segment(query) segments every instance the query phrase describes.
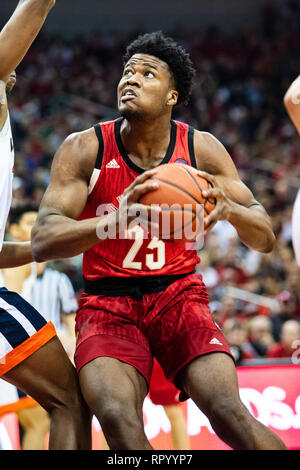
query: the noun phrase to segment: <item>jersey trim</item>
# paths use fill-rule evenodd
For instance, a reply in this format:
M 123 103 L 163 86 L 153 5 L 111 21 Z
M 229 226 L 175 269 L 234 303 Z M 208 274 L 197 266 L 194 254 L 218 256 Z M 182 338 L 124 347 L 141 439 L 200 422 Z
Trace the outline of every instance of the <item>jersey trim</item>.
M 51 322 L 48 322 L 38 331 L 32 336 L 27 339 L 0 359 L 0 377 L 22 362 L 30 356 L 53 338 L 56 334 L 55 328 Z
M 120 132 L 121 123 L 123 119 L 122 117 L 115 121 L 114 131 L 115 135 L 115 138 L 119 152 L 126 164 L 130 168 L 137 173 L 141 174 L 146 171 L 146 170 L 139 167 L 130 159 L 123 145 Z M 165 156 L 159 165 L 168 163 L 172 156 L 175 148 L 177 131 L 177 126 L 175 122 L 171 119 L 171 129 L 170 142 Z
M 187 276 L 194 273 L 194 271 L 182 274 L 141 276 L 135 276 L 118 278 L 118 281 L 116 285 L 116 277 L 107 277 L 98 279 L 93 281 L 83 278 L 84 284 L 84 290 L 87 294 L 92 295 L 121 296 L 132 296 L 141 299 L 144 295 L 162 291 L 174 282 Z
M 94 127 L 95 132 L 98 139 L 99 144 L 99 148 L 98 151 L 95 165 L 95 169 L 99 169 L 100 170 L 102 165 L 104 150 L 104 143 L 103 136 L 100 124 L 96 124 Z
M 0 417 L 4 416 L 5 414 L 14 413 L 20 410 L 29 408 L 34 407 L 40 405 L 32 398 L 27 396 L 21 398 L 17 401 L 10 403 L 6 405 L 0 406 Z
M 194 149 L 194 128 L 190 126 L 189 125 L 188 136 L 188 148 L 192 167 L 197 168 Z

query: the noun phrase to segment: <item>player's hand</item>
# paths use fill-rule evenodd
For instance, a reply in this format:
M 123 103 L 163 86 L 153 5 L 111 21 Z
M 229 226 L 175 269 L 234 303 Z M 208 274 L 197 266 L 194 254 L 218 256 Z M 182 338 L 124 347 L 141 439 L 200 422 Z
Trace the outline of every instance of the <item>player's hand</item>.
M 210 214 L 205 216 L 204 221 L 204 234 L 208 233 L 216 223 L 220 220 L 227 220 L 229 215 L 232 204 L 236 204 L 226 196 L 224 190 L 218 186 L 217 180 L 215 176 L 210 174 L 203 171 L 198 170 L 198 174 L 209 181 L 213 187 L 209 189 L 202 191 L 202 195 L 207 198 L 211 199 L 215 198 L 216 202 L 216 206 L 210 213 Z
M 128 227 L 131 222 L 138 220 L 139 224 L 148 232 L 154 233 L 158 233 L 159 225 L 159 214 L 161 210 L 159 206 L 147 206 L 138 202 L 143 195 L 157 189 L 159 185 L 159 183 L 150 179 L 155 174 L 157 170 L 153 169 L 144 172 L 144 173 L 136 178 L 125 190 L 122 197 L 118 211 L 120 224 L 124 227 Z

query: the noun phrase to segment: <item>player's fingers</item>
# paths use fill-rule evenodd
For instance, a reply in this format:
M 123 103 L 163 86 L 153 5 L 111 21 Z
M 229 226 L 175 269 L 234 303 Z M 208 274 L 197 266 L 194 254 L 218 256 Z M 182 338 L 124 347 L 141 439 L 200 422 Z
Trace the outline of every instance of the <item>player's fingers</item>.
M 130 191 L 136 186 L 143 183 L 148 179 L 155 175 L 157 171 L 157 169 L 152 169 L 144 172 L 140 175 L 125 189 L 124 194 L 126 193 L 126 194 Z
M 216 188 L 216 187 L 214 188 L 206 189 L 202 191 L 203 198 L 204 197 L 208 199 L 213 198 L 217 199 L 223 196 L 223 192 L 220 188 Z
M 211 224 L 215 224 L 218 220 L 221 220 L 222 216 L 222 212 L 216 205 L 216 208 L 209 213 L 204 219 L 204 227 L 206 231 L 210 226 Z
M 132 203 L 128 209 L 128 213 L 129 215 L 133 215 L 137 213 L 141 215 L 141 216 L 145 218 L 148 216 L 150 217 L 152 213 L 153 218 L 156 214 L 161 214 L 161 209 L 159 205 L 154 205 L 156 204 L 151 205 L 147 205 L 141 204 L 137 202 L 138 203 Z
M 159 215 L 161 212 L 161 208 L 157 205 L 151 205 L 151 206 L 135 203 L 130 206 L 128 210 L 128 218 L 140 224 L 142 227 L 155 236 L 158 236 L 159 232 L 159 219 L 160 221 Z
M 201 170 L 197 170 L 197 174 L 202 177 L 209 181 L 212 185 L 215 185 L 215 177 L 212 175 L 206 172 Z
M 133 202 L 137 202 L 141 197 L 142 196 L 147 193 L 155 190 L 159 187 L 159 183 L 156 181 L 151 181 L 140 184 L 139 184 L 132 188 L 130 192 L 128 194 L 128 200 L 132 201 Z

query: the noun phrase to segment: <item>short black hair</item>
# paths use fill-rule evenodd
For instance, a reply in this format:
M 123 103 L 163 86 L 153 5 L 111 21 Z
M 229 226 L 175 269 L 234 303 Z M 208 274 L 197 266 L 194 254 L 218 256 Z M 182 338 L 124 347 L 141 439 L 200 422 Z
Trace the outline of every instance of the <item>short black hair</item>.
M 123 57 L 124 66 L 132 56 L 139 53 L 151 55 L 167 63 L 174 79 L 176 88 L 179 94 L 178 99 L 178 103 L 187 103 L 190 97 L 195 74 L 195 70 L 189 54 L 171 38 L 164 36 L 161 31 L 155 31 L 157 32 L 148 33 L 141 35 L 131 43 L 129 44 Z
M 16 224 L 18 224 L 25 213 L 32 212 L 38 212 L 39 208 L 39 204 L 33 201 L 25 201 L 23 202 L 17 203 L 11 207 L 9 215 L 9 225 Z

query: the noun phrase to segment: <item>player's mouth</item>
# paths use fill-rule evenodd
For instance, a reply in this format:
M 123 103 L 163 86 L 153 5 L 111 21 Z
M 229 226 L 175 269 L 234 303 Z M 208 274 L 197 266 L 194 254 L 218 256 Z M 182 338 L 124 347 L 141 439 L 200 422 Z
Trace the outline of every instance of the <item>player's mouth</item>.
M 126 101 L 131 100 L 137 97 L 137 96 L 133 89 L 128 87 L 126 87 L 123 91 L 121 95 L 121 102 L 125 102 Z

